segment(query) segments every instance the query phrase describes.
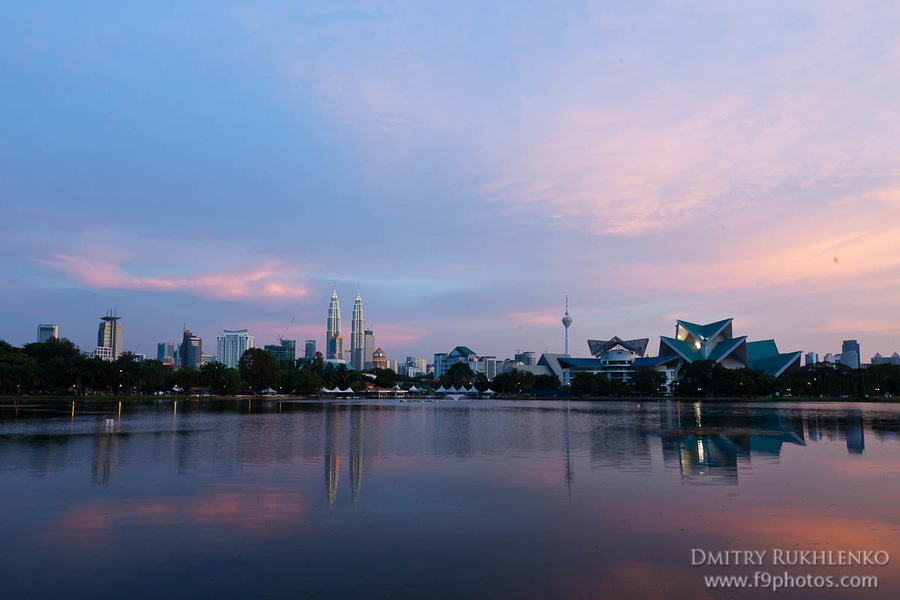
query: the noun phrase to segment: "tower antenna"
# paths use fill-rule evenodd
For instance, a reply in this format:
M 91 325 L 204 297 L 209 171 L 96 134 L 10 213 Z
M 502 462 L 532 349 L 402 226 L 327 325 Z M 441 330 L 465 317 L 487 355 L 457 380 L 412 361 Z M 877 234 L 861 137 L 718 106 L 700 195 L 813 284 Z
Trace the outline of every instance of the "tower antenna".
M 573 320 L 569 314 L 568 307 L 568 298 L 566 295 L 566 309 L 564 317 L 562 319 L 562 323 L 565 329 L 565 354 L 569 356 L 569 336 L 568 334 L 569 328 L 572 324 Z

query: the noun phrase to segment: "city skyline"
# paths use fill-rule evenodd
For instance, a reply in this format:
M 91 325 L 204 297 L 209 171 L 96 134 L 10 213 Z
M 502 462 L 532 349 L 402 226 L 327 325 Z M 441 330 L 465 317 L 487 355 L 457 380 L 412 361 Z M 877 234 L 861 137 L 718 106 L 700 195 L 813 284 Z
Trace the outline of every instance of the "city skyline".
M 125 349 L 151 355 L 158 341 L 178 341 L 183 321 L 209 343 L 226 327 L 244 326 L 268 344 L 296 317 L 291 336 L 323 342 L 321 320 L 332 280 L 345 295 L 360 283 L 375 318 L 376 343 L 398 358 L 467 345 L 481 354 L 504 355 L 516 348 L 561 352 L 560 299 L 568 293 L 572 304 L 571 352 L 583 353 L 588 339 L 669 335 L 675 319 L 708 322 L 734 316 L 753 340 L 775 335 L 784 348 L 837 354 L 843 339 L 858 339 L 863 359 L 900 348 L 900 320 L 895 309 L 900 288 L 900 175 L 892 158 L 900 148 L 900 126 L 894 117 L 900 40 L 889 24 L 900 18 L 899 6 L 808 2 L 701 7 L 663 3 L 509 7 L 461 1 L 451 8 L 413 3 L 311 3 L 298 8 L 220 6 L 183 12 L 167 6 L 101 3 L 89 7 L 16 5 L 0 25 L 6 51 L 0 61 L 7 125 L 0 147 L 4 201 L 0 211 L 0 338 L 17 345 L 33 341 L 37 324 L 52 323 L 83 349 L 93 350 L 98 307 L 115 306 L 127 321 Z
M 336 287 L 333 286 L 327 314 L 325 335 L 326 347 L 335 352 L 343 347 L 339 300 Z M 362 347 L 360 349 L 364 359 L 375 350 L 374 337 L 373 333 L 365 323 L 359 289 L 354 302 L 353 319 L 353 331 L 360 333 Z M 853 356 L 848 364 L 857 369 L 864 364 L 868 365 L 867 359 L 861 352 L 861 348 L 857 339 L 842 340 L 840 352 L 824 352 L 819 360 L 823 362 L 842 362 L 841 357 L 848 352 Z M 572 350 L 568 347 L 569 341 L 568 332 L 574 320 L 569 314 L 568 297 L 565 297 L 564 312 L 560 324 L 563 329 L 563 338 L 564 350 L 574 357 L 594 354 L 593 345 L 598 342 L 591 340 L 586 340 L 588 352 L 581 352 L 576 349 Z M 123 317 L 114 316 L 117 312 L 110 308 L 105 316 L 101 318 L 100 336 L 104 336 L 105 324 L 112 320 L 116 325 L 118 354 L 124 351 L 132 351 L 138 353 L 122 343 L 122 327 L 118 323 Z M 224 335 L 217 335 L 217 343 L 219 362 L 224 362 L 220 359 L 223 355 L 223 341 L 230 335 L 240 334 L 249 340 L 242 348 L 248 349 L 253 347 L 254 336 L 249 334 L 249 330 L 245 328 L 240 330 L 224 330 Z M 535 357 L 535 351 L 517 348 L 513 350 L 505 349 L 495 355 L 503 358 L 521 360 L 529 365 L 529 361 L 520 358 L 526 355 L 530 355 L 532 364 Z M 356 365 L 352 357 L 354 353 L 352 349 L 342 351 L 351 360 L 345 360 L 341 357 L 336 356 L 330 357 L 323 353 L 325 359 L 339 359 L 356 369 L 371 368 L 365 359 L 362 367 Z M 808 357 L 812 355 L 820 356 L 818 352 L 803 350 L 794 350 L 790 352 L 798 356 L 798 364 L 811 364 Z M 296 353 L 296 340 L 289 340 L 285 338 L 286 333 L 293 327 L 295 318 L 293 319 L 277 338 L 278 343 L 283 345 L 282 340 L 291 343 Z M 888 356 L 888 363 L 891 355 L 897 352 L 886 348 L 886 354 L 882 354 L 880 350 L 876 350 L 871 354 L 872 364 L 877 364 L 884 356 Z M 225 360 L 223 365 L 235 367 L 242 350 L 233 349 L 231 360 Z M 195 340 L 202 339 L 203 335 L 194 335 L 185 327 L 183 333 L 186 341 L 189 337 Z M 396 353 L 397 359 L 388 359 L 389 364 L 392 361 L 403 365 L 402 353 Z M 38 326 L 39 335 L 42 327 L 54 327 L 58 333 L 58 325 L 46 325 L 42 324 Z M 172 342 L 157 342 L 158 349 L 163 346 L 173 346 Z M 423 353 L 429 358 L 442 350 L 435 352 L 427 351 Z M 333 349 L 329 343 L 332 333 L 336 340 Z M 311 341 L 315 348 L 315 340 L 305 339 L 309 351 Z M 554 353 L 547 349 L 537 352 L 537 354 Z M 679 336 L 680 322 L 676 327 L 676 336 Z M 663 335 L 659 335 L 661 341 L 667 338 Z M 650 350 L 647 356 L 653 356 L 654 352 Z M 179 365 L 184 360 L 180 357 Z M 273 347 L 277 345 L 267 345 L 266 347 Z M 487 356 L 491 353 L 480 353 Z M 307 329 L 301 325 L 300 329 Z M 351 340 L 351 344 L 357 344 Z

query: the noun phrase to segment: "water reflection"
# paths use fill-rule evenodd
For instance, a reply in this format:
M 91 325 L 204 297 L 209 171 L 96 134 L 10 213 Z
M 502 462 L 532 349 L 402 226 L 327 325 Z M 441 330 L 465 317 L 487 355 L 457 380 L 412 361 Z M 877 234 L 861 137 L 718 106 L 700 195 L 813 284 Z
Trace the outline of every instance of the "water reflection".
M 329 504 L 333 506 L 335 501 L 339 482 L 341 449 L 341 423 L 344 412 L 327 408 L 325 412 L 325 443 L 324 460 L 326 489 L 329 500 Z
M 648 404 L 522 403 L 515 406 L 498 402 L 443 405 L 261 403 L 251 414 L 182 403 L 176 422 L 160 428 L 160 406 L 141 407 L 116 418 L 115 427 L 102 426 L 108 417 L 102 410 L 84 411 L 65 429 L 51 410 L 36 407 L 24 415 L 22 407 L 0 409 L 0 471 L 25 469 L 37 476 L 63 470 L 76 461 L 85 444 L 90 444 L 91 481 L 104 486 L 114 479 L 121 453 L 160 463 L 174 462 L 178 474 L 197 473 L 203 463 L 214 462 L 222 472 L 240 472 L 247 463 L 321 459 L 324 466 L 325 489 L 330 506 L 338 500 L 342 458 L 348 462 L 349 493 L 354 504 L 359 504 L 364 471 L 372 470 L 373 460 L 385 462 L 394 457 L 427 455 L 463 458 L 514 453 L 561 452 L 560 481 L 571 494 L 578 455 L 586 451 L 592 468 L 650 474 L 656 464 L 678 469 L 683 484 L 738 484 L 741 468 L 749 469 L 754 457 L 778 460 L 785 445 L 803 447 L 810 443 L 844 441 L 849 455 L 863 455 L 867 436 L 879 443 L 896 442 L 900 419 L 894 407 L 873 405 L 865 410 L 857 406 L 802 405 L 708 404 L 667 401 Z
M 77 580 L 76 569 L 98 576 L 99 556 L 118 559 L 123 579 L 138 577 L 146 556 L 165 557 L 191 567 L 181 581 L 191 581 L 197 571 L 221 583 L 220 595 L 255 597 L 224 569 L 204 565 L 205 556 L 227 557 L 227 548 L 243 547 L 261 562 L 246 573 L 293 573 L 297 564 L 306 567 L 294 589 L 319 597 L 397 596 L 398 584 L 429 597 L 480 595 L 526 597 L 640 597 L 659 589 L 654 574 L 680 596 L 698 595 L 697 580 L 680 553 L 695 544 L 735 548 L 736 538 L 755 545 L 839 540 L 845 544 L 895 546 L 895 506 L 900 406 L 843 404 L 705 404 L 668 401 L 645 403 L 464 402 L 439 404 L 255 402 L 227 405 L 191 401 L 141 406 L 77 405 L 74 421 L 68 407 L 0 407 L 0 490 L 16 510 L 0 515 L 0 529 L 7 533 L 6 551 L 0 547 L 0 575 L 21 591 L 15 574 L 62 555 L 75 562 L 71 568 L 55 564 L 59 577 L 40 583 L 46 597 Z M 147 598 L 165 595 L 156 580 L 146 586 Z M 352 578 L 342 579 L 337 564 L 356 564 Z M 445 573 L 440 586 L 422 574 Z M 304 585 L 321 579 L 320 586 L 313 595 Z

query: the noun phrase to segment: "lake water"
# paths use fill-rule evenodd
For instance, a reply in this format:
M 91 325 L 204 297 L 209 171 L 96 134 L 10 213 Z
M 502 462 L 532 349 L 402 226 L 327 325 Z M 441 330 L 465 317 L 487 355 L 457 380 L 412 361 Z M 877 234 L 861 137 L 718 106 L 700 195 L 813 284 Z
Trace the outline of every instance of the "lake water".
M 899 598 L 900 590 L 900 406 L 888 404 L 698 404 L 677 401 L 637 402 L 270 402 L 242 400 L 222 406 L 168 401 L 117 410 L 117 404 L 80 404 L 74 409 L 6 404 L 0 410 L 0 593 L 3 598 L 580 598 Z M 707 589 L 705 575 L 752 575 L 763 571 L 773 576 L 877 576 L 878 589 Z M 776 549 L 822 551 L 883 551 L 892 559 L 888 566 L 783 566 L 771 560 Z M 691 565 L 707 551 L 766 550 L 763 566 Z

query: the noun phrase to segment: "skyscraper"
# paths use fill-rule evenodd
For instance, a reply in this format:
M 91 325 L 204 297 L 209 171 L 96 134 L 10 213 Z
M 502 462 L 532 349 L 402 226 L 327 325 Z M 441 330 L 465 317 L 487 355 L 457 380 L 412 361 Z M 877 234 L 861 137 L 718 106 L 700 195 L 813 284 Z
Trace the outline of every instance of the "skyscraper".
M 364 335 L 365 350 L 364 369 L 372 369 L 373 355 L 376 348 L 373 330 L 365 330 Z
M 158 343 L 157 358 L 158 361 L 163 362 L 169 359 L 174 359 L 175 352 L 174 343 L 170 342 L 164 343 Z
M 316 353 L 316 340 L 309 340 L 309 339 L 305 341 L 305 352 L 304 354 L 305 358 L 314 358 Z
M 202 340 L 199 336 L 194 336 L 190 330 L 185 329 L 183 333 L 183 341 L 180 347 L 179 356 L 182 367 L 191 367 L 189 366 L 199 367 L 202 362 Z
M 328 312 L 326 332 L 326 359 L 343 359 L 343 344 L 341 334 L 341 322 L 339 300 L 335 289 L 333 289 L 333 294 L 330 301 Z
M 573 322 L 573 319 L 570 317 L 568 309 L 568 300 L 566 295 L 566 309 L 564 317 L 562 319 L 562 323 L 565 328 L 565 353 L 568 357 L 569 353 L 569 337 L 568 332 L 569 328 Z
M 109 310 L 106 316 L 101 317 L 101 322 L 98 331 L 98 348 L 109 348 L 110 350 L 108 354 L 112 360 L 116 360 L 124 350 L 123 345 L 123 325 L 118 322 L 122 319 L 116 316 L 114 310 Z
M 241 357 L 245 351 L 254 347 L 254 337 L 249 334 L 247 329 L 241 330 L 225 330 L 223 335 L 217 337 L 217 361 L 223 364 L 230 368 L 237 368 Z
M 841 363 L 855 369 L 859 368 L 859 364 L 861 355 L 860 350 L 860 346 L 857 340 L 853 339 L 854 340 L 844 340 L 842 344 L 841 359 Z
M 359 289 L 355 300 L 352 314 L 351 333 L 351 365 L 354 369 L 361 370 L 364 368 L 366 350 L 364 332 L 365 328 L 363 307 Z
M 59 329 L 58 325 L 52 324 L 39 324 L 37 332 L 37 342 L 45 342 L 51 338 L 59 339 Z

